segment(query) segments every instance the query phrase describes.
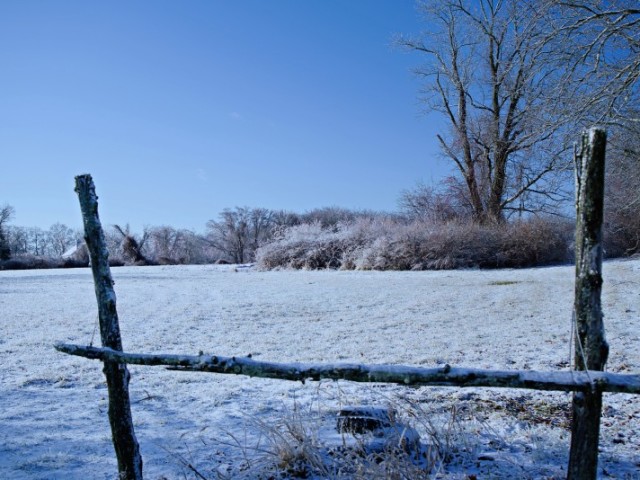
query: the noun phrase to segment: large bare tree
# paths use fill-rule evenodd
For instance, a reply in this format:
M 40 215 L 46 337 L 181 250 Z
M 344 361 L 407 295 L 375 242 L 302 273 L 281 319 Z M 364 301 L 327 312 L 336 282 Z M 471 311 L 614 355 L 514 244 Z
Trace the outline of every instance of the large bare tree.
M 566 96 L 569 92 L 576 100 L 574 104 L 574 117 L 584 126 L 596 123 L 606 126 L 609 131 L 605 209 L 605 243 L 608 255 L 628 255 L 640 251 L 640 153 L 640 3 L 636 0 L 548 0 L 551 14 L 550 33 L 557 57 L 556 62 L 558 69 L 562 71 L 562 84 Z
M 425 63 L 417 72 L 424 80 L 424 95 L 429 107 L 443 114 L 450 131 L 437 133 L 437 137 L 446 157 L 452 161 L 463 184 L 467 201 L 476 221 L 501 221 L 512 211 L 546 211 L 562 199 L 562 192 L 552 173 L 564 169 L 567 159 L 560 154 L 567 148 L 567 142 L 559 141 L 568 110 L 565 105 L 548 102 L 558 76 L 549 65 L 547 45 L 546 8 L 543 3 L 531 0 L 427 0 L 420 4 L 430 29 L 418 39 L 401 39 L 404 45 L 424 55 Z
M 424 79 L 424 93 L 429 107 L 443 113 L 450 129 L 437 135 L 445 156 L 453 162 L 469 208 L 477 221 L 501 220 L 512 211 L 544 211 L 554 207 L 563 196 L 563 176 L 558 176 L 567 166 L 565 152 L 579 129 L 596 123 L 606 125 L 617 136 L 619 127 L 640 122 L 638 115 L 640 100 L 640 7 L 637 0 L 425 0 L 420 5 L 428 25 L 428 33 L 417 39 L 401 39 L 403 44 L 413 50 L 423 53 L 427 63 L 418 72 Z

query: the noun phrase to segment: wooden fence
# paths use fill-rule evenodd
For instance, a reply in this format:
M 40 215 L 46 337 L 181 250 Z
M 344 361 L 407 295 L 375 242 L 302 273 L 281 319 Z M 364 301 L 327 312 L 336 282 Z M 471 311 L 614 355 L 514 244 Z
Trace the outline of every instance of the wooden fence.
M 109 396 L 108 412 L 120 479 L 142 480 L 142 460 L 133 426 L 128 389 L 130 377 L 126 364 L 162 365 L 174 370 L 230 374 L 298 381 L 329 379 L 359 382 L 394 383 L 409 386 L 439 386 L 517 388 L 574 392 L 571 448 L 567 478 L 571 480 L 594 480 L 597 474 L 598 444 L 603 392 L 640 394 L 640 374 L 628 375 L 603 372 L 608 354 L 608 346 L 605 340 L 600 298 L 602 283 L 602 223 L 606 134 L 603 130 L 594 128 L 583 134 L 580 146 L 575 152 L 576 172 L 576 277 L 574 308 L 574 371 L 510 371 L 457 368 L 446 365 L 440 368 L 425 368 L 391 365 L 273 363 L 256 361 L 245 357 L 200 356 L 126 353 L 122 349 L 113 283 L 108 263 L 106 246 L 98 214 L 98 203 L 91 175 L 76 176 L 76 187 L 81 207 L 98 305 L 102 348 L 58 343 L 54 348 L 65 353 L 103 361 Z

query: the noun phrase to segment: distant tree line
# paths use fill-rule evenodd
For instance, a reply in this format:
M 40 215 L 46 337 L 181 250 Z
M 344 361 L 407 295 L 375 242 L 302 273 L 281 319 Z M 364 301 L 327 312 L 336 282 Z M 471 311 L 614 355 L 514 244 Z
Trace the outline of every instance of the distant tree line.
M 435 188 L 420 185 L 401 194 L 399 211 L 395 213 L 350 210 L 336 207 L 321 208 L 302 213 L 246 207 L 228 208 L 207 223 L 205 234 L 166 226 L 147 227 L 140 233 L 131 232 L 129 226 L 114 225 L 106 228 L 105 234 L 112 265 L 177 265 L 182 264 L 255 263 L 262 269 L 292 268 L 325 269 L 423 270 L 428 269 L 525 267 L 566 263 L 572 261 L 573 221 L 568 217 L 545 215 L 530 215 L 496 223 L 474 222 L 472 213 L 448 190 L 440 191 Z M 606 200 L 605 251 L 608 257 L 628 256 L 640 253 L 640 153 L 635 136 L 614 146 L 610 155 Z M 88 267 L 88 257 L 81 233 L 59 223 L 53 224 L 49 230 L 13 226 L 8 224 L 13 215 L 13 208 L 5 205 L 0 212 L 0 269 Z
M 316 224 L 326 228 L 335 228 L 339 224 L 353 221 L 359 218 L 380 217 L 387 214 L 356 211 L 335 207 L 326 207 L 303 213 L 270 210 L 262 208 L 237 207 L 224 209 L 217 218 L 207 222 L 204 234 L 185 229 L 177 229 L 167 225 L 145 227 L 141 233 L 132 232 L 129 225 L 112 225 L 104 229 L 112 266 L 231 263 L 249 263 L 255 261 L 258 249 L 271 241 L 280 233 L 291 227 L 304 224 Z M 87 266 L 89 261 L 81 232 L 60 223 L 55 223 L 47 230 L 35 227 L 21 227 L 8 224 L 14 215 L 13 206 L 5 205 L 0 211 L 0 269 L 78 267 Z

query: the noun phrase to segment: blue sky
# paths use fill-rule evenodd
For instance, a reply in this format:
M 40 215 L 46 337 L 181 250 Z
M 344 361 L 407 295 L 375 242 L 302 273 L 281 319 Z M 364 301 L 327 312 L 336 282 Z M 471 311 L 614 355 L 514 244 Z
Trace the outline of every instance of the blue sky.
M 0 205 L 8 203 L 15 207 L 14 225 L 47 227 L 58 221 L 77 229 L 82 224 L 73 185 L 75 174 L 92 173 L 100 199 L 100 214 L 104 225 L 129 223 L 137 232 L 145 225 L 167 225 L 199 231 L 225 207 L 245 206 L 302 211 L 325 206 L 394 211 L 401 191 L 421 181 L 430 183 L 448 172 L 448 165 L 438 157 L 435 135 L 441 127 L 439 117 L 425 115 L 417 97 L 420 84 L 411 71 L 420 64 L 420 58 L 392 46 L 394 33 L 417 33 L 423 28 L 413 0 L 221 0 L 102 2 L 26 1 L 0 2 Z

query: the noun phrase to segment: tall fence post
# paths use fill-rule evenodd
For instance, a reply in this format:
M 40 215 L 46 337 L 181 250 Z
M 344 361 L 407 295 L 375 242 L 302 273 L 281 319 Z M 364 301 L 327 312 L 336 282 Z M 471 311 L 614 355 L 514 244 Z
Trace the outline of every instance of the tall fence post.
M 90 175 L 75 176 L 75 190 L 78 195 L 83 219 L 86 243 L 89 253 L 97 301 L 102 345 L 117 351 L 123 351 L 116 307 L 116 297 L 108 261 L 108 253 L 98 213 L 98 204 L 93 181 Z M 108 415 L 112 432 L 112 439 L 118 463 L 119 478 L 123 480 L 142 480 L 142 460 L 133 425 L 128 387 L 130 376 L 126 365 L 109 360 L 104 360 L 104 371 L 107 383 L 109 399 Z
M 608 356 L 608 345 L 605 338 L 601 301 L 602 277 L 602 235 L 606 134 L 603 129 L 593 128 L 582 134 L 580 147 L 575 150 L 576 193 L 575 286 L 574 321 L 575 335 L 574 362 L 576 370 L 603 370 Z M 599 434 L 602 405 L 602 390 L 594 383 L 591 391 L 573 393 L 573 415 L 570 454 L 567 479 L 572 480 L 595 480 L 597 475 Z

